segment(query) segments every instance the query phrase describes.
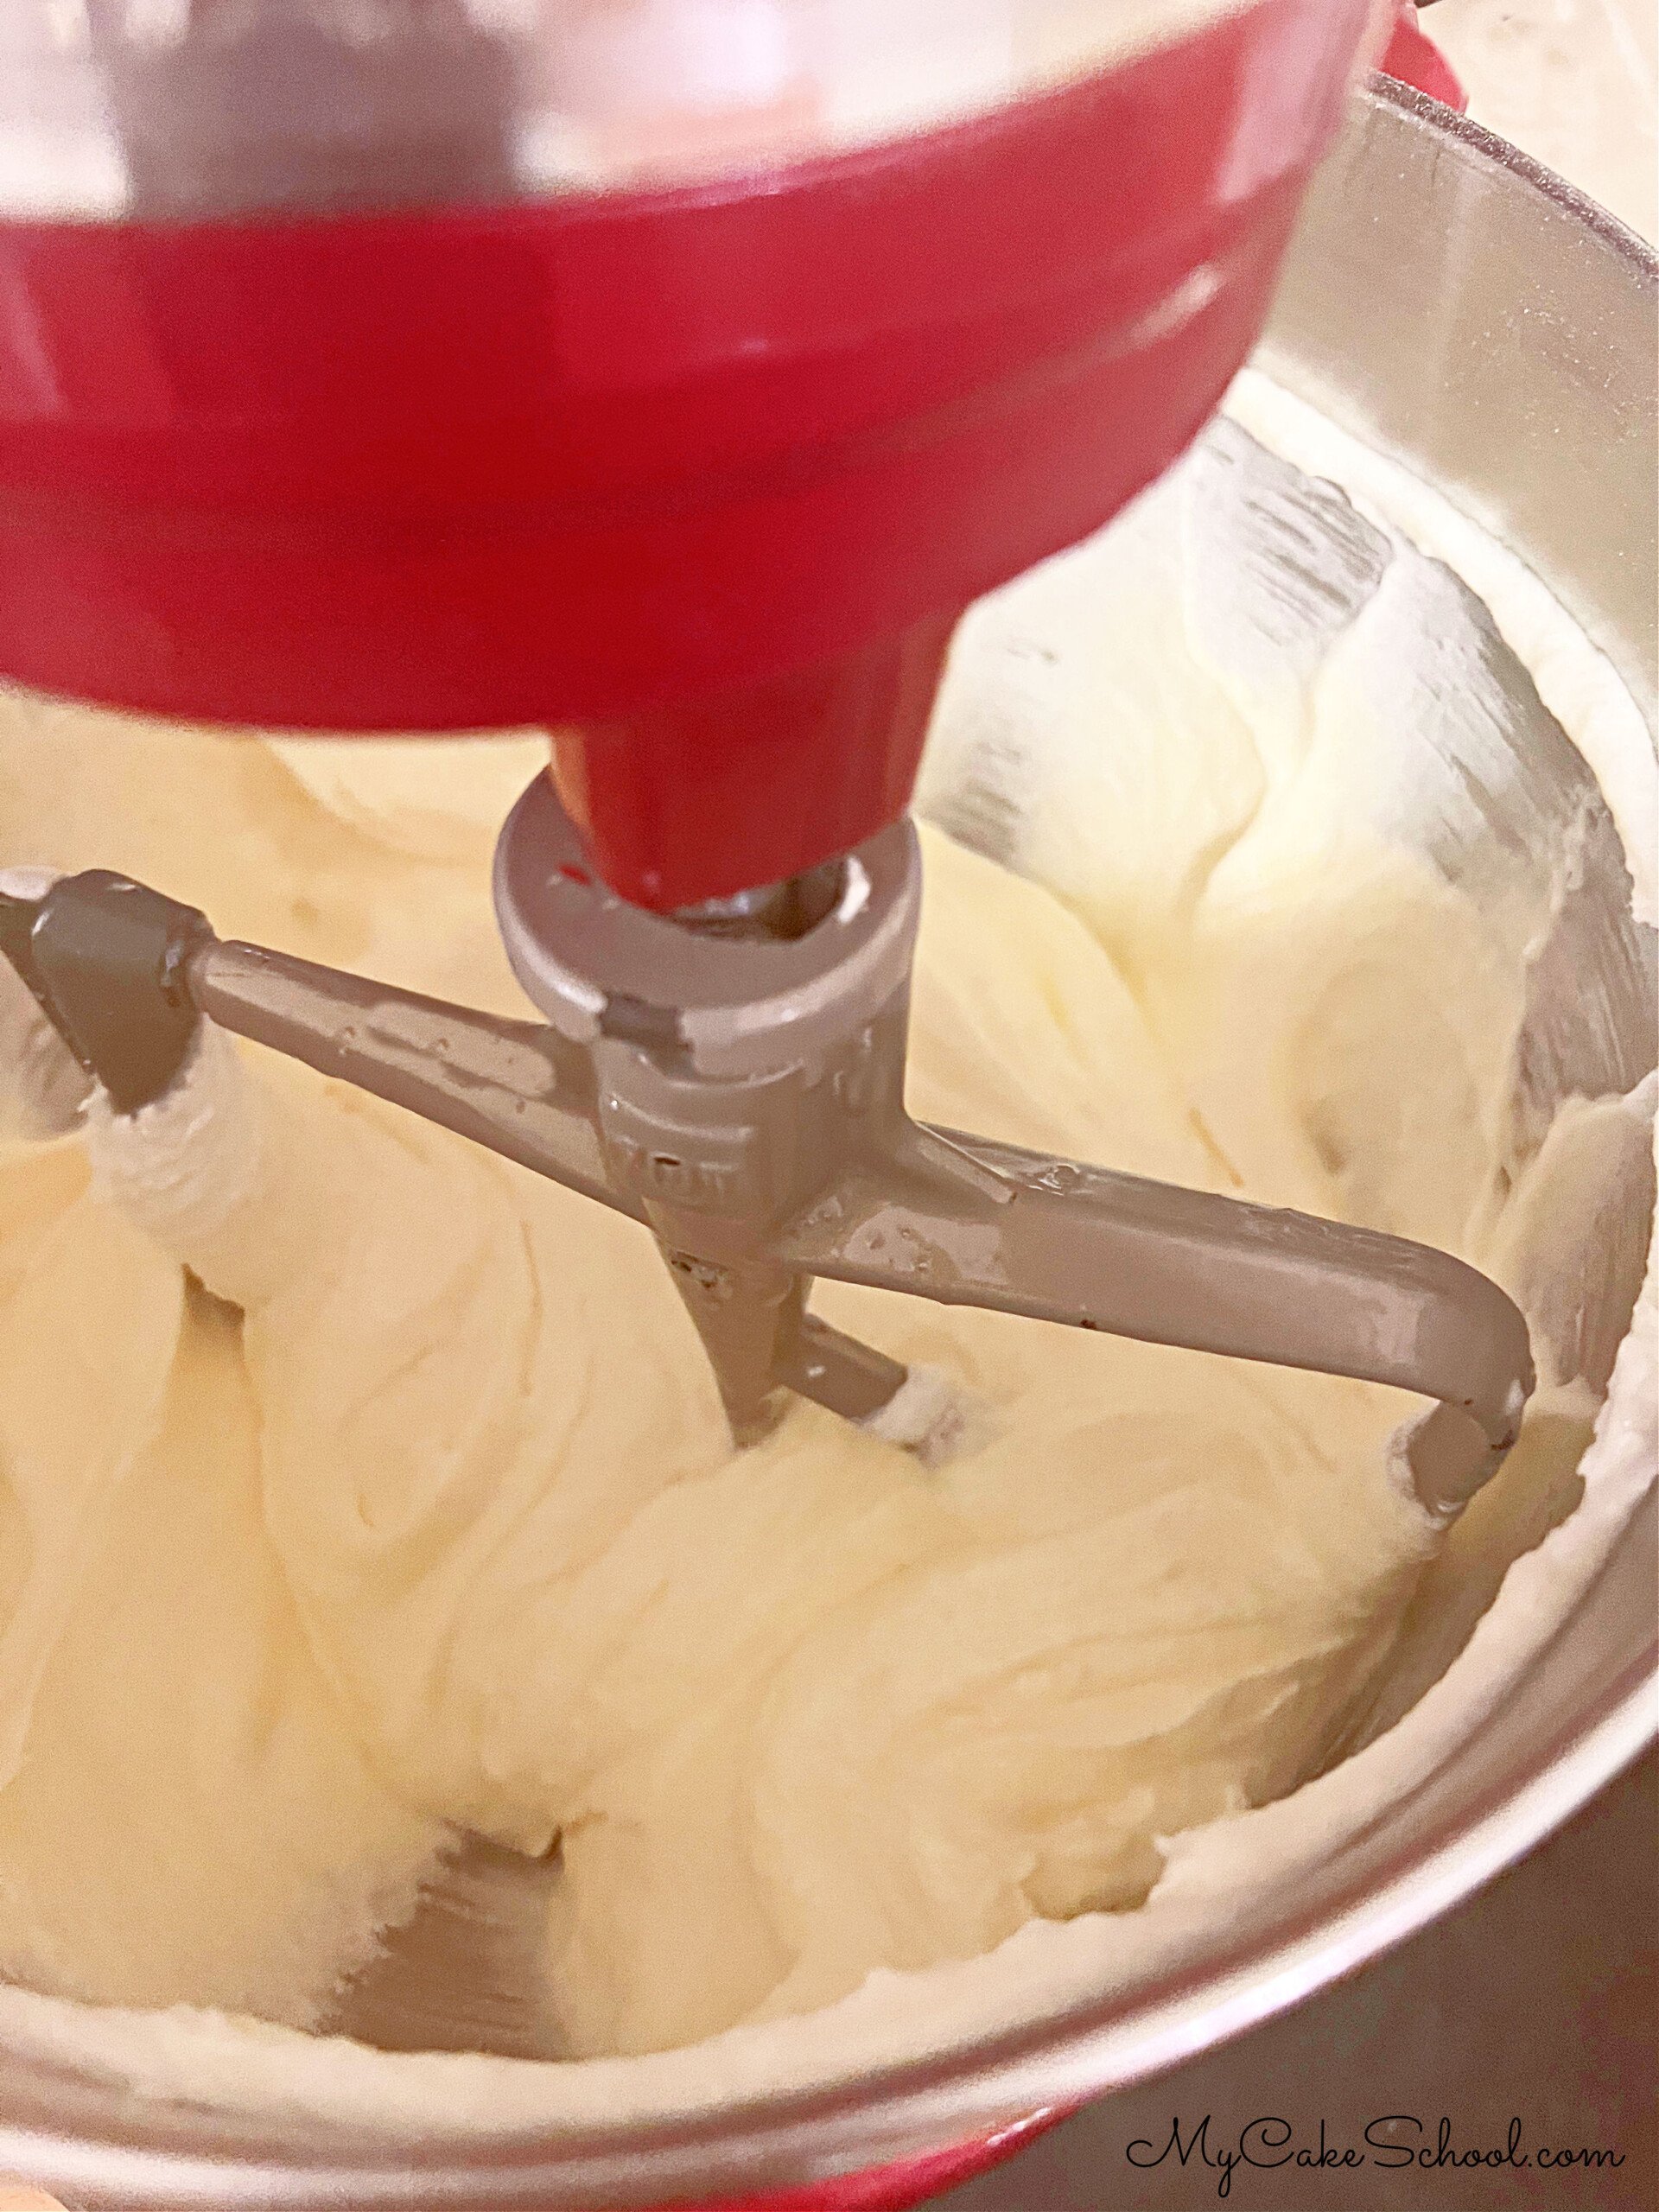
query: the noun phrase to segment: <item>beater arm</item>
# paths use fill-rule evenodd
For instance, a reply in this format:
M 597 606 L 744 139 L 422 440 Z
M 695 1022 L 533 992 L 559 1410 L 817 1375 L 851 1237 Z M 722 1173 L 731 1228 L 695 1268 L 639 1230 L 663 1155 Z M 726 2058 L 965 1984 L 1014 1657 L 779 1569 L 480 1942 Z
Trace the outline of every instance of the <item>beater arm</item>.
M 1400 1440 L 1416 1492 L 1436 1515 L 1452 1516 L 1490 1476 L 1514 1440 L 1533 1378 L 1524 1319 L 1497 1285 L 1450 1255 L 1372 1230 L 1147 1180 L 912 1122 L 902 1104 L 909 975 L 919 900 L 919 854 L 907 823 L 887 830 L 846 861 L 835 907 L 792 938 L 719 938 L 625 905 L 587 874 L 575 836 L 543 779 L 522 799 L 501 839 L 496 893 L 508 950 L 549 1023 L 502 1020 L 216 936 L 200 914 L 104 871 L 60 880 L 36 899 L 0 894 L 0 944 L 86 1069 L 128 1112 L 162 1095 L 185 1064 L 202 1016 L 434 1120 L 651 1228 L 703 1339 L 737 1440 L 765 1434 L 787 1389 L 861 1421 L 892 1408 L 907 1377 L 901 1365 L 807 1314 L 815 1275 L 1148 1340 L 1397 1385 L 1439 1402 Z

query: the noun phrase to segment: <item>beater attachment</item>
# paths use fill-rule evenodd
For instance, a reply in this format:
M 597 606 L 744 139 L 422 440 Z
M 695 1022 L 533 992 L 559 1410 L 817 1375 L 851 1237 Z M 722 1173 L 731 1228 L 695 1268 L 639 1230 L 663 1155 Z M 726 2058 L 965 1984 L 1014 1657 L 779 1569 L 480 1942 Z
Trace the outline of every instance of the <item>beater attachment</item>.
M 545 1022 L 499 1019 L 245 944 L 220 941 L 199 912 L 102 870 L 56 880 L 37 895 L 0 893 L 0 946 L 118 1111 L 140 1111 L 180 1074 L 204 1017 L 432 1120 L 649 1227 L 700 1334 L 738 1443 L 765 1435 L 791 1391 L 936 1457 L 950 1448 L 953 1416 L 920 1376 L 810 1313 L 810 1283 L 818 1276 L 1160 1343 L 1395 1385 L 1437 1402 L 1396 1439 L 1403 1465 L 1425 1506 L 1450 1518 L 1493 1472 L 1516 1437 L 1534 1378 L 1523 1316 L 1496 1284 L 1449 1254 L 1370 1230 L 1162 1184 L 912 1121 L 903 1104 L 909 986 L 922 890 L 918 840 L 902 821 L 813 876 L 668 918 L 626 903 L 594 878 L 549 778 L 527 790 L 502 832 L 494 872 L 497 912 L 513 969 Z

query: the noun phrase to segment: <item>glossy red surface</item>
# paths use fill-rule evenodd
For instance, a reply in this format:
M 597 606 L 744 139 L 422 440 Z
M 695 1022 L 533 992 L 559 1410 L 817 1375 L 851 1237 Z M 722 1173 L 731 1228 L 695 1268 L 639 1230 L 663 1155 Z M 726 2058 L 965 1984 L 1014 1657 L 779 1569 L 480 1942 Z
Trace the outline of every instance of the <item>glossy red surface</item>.
M 978 2140 L 903 2163 L 769 2195 L 664 2207 L 662 2212 L 909 2212 L 1002 2164 L 1066 2117 L 1063 2111 L 1041 2111 Z
M 1386 73 L 1461 112 L 1466 111 L 1467 101 L 1462 85 L 1438 48 L 1419 26 L 1416 9 L 1410 0 L 1402 0 L 1391 39 L 1381 65 Z
M 0 224 L 0 672 L 43 690 L 226 724 L 372 731 L 569 723 L 561 779 L 588 814 L 599 865 L 627 895 L 665 906 L 790 874 L 872 833 L 907 800 L 942 631 L 971 597 L 1096 526 L 1176 454 L 1208 414 L 1257 333 L 1305 178 L 1335 124 L 1365 0 L 1262 0 L 1179 44 L 989 116 L 878 148 L 701 187 L 412 214 L 227 224 Z

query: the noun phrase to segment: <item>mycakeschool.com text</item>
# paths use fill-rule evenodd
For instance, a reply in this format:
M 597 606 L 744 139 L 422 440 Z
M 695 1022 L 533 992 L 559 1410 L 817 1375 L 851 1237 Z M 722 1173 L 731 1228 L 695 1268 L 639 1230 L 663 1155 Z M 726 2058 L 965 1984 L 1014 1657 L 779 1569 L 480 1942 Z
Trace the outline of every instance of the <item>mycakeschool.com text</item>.
M 1425 2117 L 1399 2113 L 1380 2114 L 1363 2124 L 1357 2141 L 1335 2133 L 1323 2119 L 1305 2126 L 1277 2114 L 1260 2114 L 1234 2132 L 1218 2127 L 1212 2116 L 1173 2116 L 1167 2131 L 1128 2143 L 1123 2154 L 1131 2167 L 1150 2169 L 1173 2164 L 1212 2174 L 1219 2199 L 1243 2198 L 1253 2177 L 1277 2176 L 1275 2212 L 1292 2203 L 1283 2187 L 1290 2177 L 1370 2167 L 1448 2173 L 1481 2169 L 1611 2171 L 1625 2163 L 1615 2146 L 1533 2142 L 1522 2117 L 1511 2117 L 1501 2141 L 1481 2140 L 1459 2130 L 1450 2116 Z

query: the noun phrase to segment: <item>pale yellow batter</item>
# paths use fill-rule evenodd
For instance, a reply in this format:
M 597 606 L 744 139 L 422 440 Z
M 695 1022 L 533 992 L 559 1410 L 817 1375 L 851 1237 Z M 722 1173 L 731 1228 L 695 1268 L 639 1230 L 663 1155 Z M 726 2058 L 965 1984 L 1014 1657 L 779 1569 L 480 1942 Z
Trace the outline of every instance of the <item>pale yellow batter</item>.
M 545 1959 L 550 2000 L 572 2054 L 648 2050 L 846 1993 L 872 1972 L 973 1955 L 1034 1916 L 1135 1906 L 1157 1877 L 1160 1837 L 1287 1791 L 1342 1746 L 1436 1535 L 1388 1475 L 1384 1441 L 1414 1403 L 1396 1394 L 824 1286 L 819 1310 L 905 1358 L 940 1366 L 988 1414 L 995 1440 L 937 1472 L 802 1404 L 763 1447 L 734 1456 L 693 1335 L 644 1231 L 392 1109 L 219 1038 L 180 1093 L 137 1125 L 10 1140 L 0 1160 L 0 1973 L 99 2001 L 208 2004 L 304 2025 L 321 2017 L 457 1829 L 562 1858 Z M 1121 792 L 1095 815 L 1117 859 L 1084 896 L 1082 817 L 1050 821 L 1059 898 L 930 831 L 911 1084 L 918 1114 L 1140 1172 L 1360 1217 L 1479 1252 L 1505 1217 L 1504 1113 L 1523 977 L 1503 938 L 1420 861 L 1357 834 L 1317 870 L 1294 820 L 1320 770 L 1318 728 L 1277 763 L 1265 722 L 1171 656 L 1164 727 L 1205 730 L 1211 766 L 1189 793 L 1135 774 L 1136 729 L 1119 715 Z M 485 893 L 490 830 L 535 754 L 289 753 L 0 702 L 0 858 L 124 867 L 240 932 L 480 1004 L 515 1007 Z M 1565 1465 L 1585 1434 L 1575 1401 L 1550 1432 Z

